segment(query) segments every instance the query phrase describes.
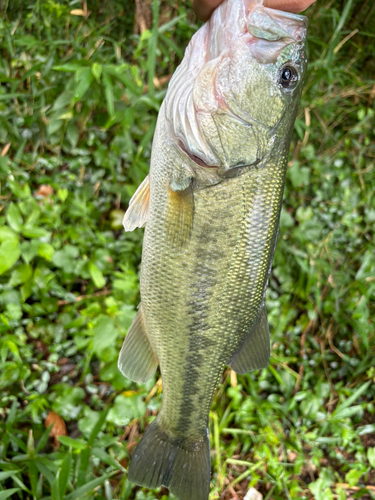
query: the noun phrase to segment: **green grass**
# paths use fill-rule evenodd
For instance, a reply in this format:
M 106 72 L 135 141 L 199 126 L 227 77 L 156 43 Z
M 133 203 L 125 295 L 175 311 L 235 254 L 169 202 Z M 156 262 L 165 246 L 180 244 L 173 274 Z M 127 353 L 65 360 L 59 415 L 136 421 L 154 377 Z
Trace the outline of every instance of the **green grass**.
M 1 2 L 0 37 L 0 448 L 0 499 L 169 499 L 167 490 L 148 491 L 127 482 L 126 469 L 135 445 L 150 419 L 160 408 L 161 394 L 158 376 L 144 386 L 123 378 L 116 369 L 117 355 L 139 300 L 138 278 L 143 230 L 124 234 L 121 219 L 134 190 L 148 172 L 153 131 L 168 80 L 182 56 L 184 48 L 197 27 L 188 3 L 153 2 L 154 21 L 141 35 L 134 32 L 134 2 L 88 2 L 89 16 L 69 14 L 84 5 L 77 1 Z M 236 377 L 225 371 L 210 417 L 213 473 L 211 498 L 241 498 L 252 485 L 268 500 L 375 498 L 375 244 L 375 145 L 374 122 L 375 78 L 375 14 L 371 1 L 334 1 L 312 7 L 308 46 L 309 72 L 293 138 L 280 233 L 267 300 L 272 339 L 272 359 L 268 369 Z M 52 409 L 65 421 L 67 436 L 51 439 L 43 421 Z

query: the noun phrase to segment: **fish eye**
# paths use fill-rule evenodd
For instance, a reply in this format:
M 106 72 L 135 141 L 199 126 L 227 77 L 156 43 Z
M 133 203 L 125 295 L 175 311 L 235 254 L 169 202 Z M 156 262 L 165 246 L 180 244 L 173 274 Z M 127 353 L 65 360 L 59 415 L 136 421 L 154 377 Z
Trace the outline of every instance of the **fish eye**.
M 280 68 L 279 75 L 279 83 L 285 88 L 291 89 L 295 88 L 298 82 L 298 73 L 295 67 L 293 66 L 289 63 L 287 63 Z

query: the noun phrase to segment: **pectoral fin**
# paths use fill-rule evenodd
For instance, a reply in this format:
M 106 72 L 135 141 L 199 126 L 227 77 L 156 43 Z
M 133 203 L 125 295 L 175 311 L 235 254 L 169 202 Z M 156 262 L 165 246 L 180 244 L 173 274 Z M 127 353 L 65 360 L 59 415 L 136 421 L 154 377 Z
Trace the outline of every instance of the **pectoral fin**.
M 118 367 L 121 373 L 128 378 L 134 381 L 143 383 L 149 380 L 154 374 L 158 365 L 158 359 L 150 343 L 145 326 L 141 305 L 131 325 L 122 347 L 118 361 Z
M 125 231 L 133 231 L 137 227 L 144 227 L 147 221 L 149 205 L 150 193 L 150 187 L 149 176 L 148 174 L 137 190 L 130 201 L 129 206 L 126 212 L 123 220 L 123 224 Z
M 269 330 L 266 310 L 265 306 L 263 306 L 257 322 L 245 340 L 239 351 L 234 355 L 228 363 L 233 370 L 239 374 L 243 374 L 252 370 L 265 368 L 268 366 L 270 354 L 270 343 Z
M 167 208 L 167 229 L 168 237 L 173 244 L 182 249 L 189 242 L 191 235 L 193 225 L 194 209 L 194 195 L 191 183 L 185 189 L 179 190 L 175 190 L 170 187 L 169 186 Z

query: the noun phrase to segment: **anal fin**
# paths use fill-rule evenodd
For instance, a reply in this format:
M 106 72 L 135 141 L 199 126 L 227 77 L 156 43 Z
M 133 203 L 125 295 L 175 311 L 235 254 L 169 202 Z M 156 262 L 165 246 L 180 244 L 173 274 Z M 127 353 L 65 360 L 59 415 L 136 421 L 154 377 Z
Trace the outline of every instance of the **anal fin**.
M 129 206 L 126 212 L 123 220 L 123 224 L 125 231 L 131 231 L 138 227 L 144 227 L 147 221 L 149 205 L 150 193 L 150 185 L 149 176 L 148 174 L 137 190 L 130 201 Z
M 118 362 L 118 367 L 121 373 L 128 378 L 134 381 L 143 383 L 149 380 L 154 374 L 158 365 L 158 359 L 149 341 L 144 321 L 141 305 L 131 325 L 120 352 Z
M 265 368 L 269 365 L 270 351 L 270 343 L 269 330 L 266 310 L 265 305 L 263 305 L 257 322 L 249 333 L 239 350 L 228 362 L 229 366 L 238 374 L 244 374 L 252 370 Z
M 191 184 L 183 190 L 175 190 L 170 187 L 168 191 L 167 214 L 167 231 L 169 240 L 175 245 L 180 248 L 184 248 L 190 240 L 192 230 L 194 214 L 194 192 Z

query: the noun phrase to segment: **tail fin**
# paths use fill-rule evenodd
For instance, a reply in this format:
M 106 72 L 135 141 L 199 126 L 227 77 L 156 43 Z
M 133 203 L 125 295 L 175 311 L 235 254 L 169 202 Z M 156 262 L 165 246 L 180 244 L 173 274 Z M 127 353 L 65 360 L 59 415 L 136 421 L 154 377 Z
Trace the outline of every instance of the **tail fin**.
M 136 449 L 129 467 L 128 479 L 132 482 L 150 488 L 165 486 L 180 500 L 207 500 L 209 493 L 210 477 L 211 471 L 208 432 L 199 442 L 185 446 L 180 437 L 173 438 L 166 433 L 155 419 L 147 429 Z

